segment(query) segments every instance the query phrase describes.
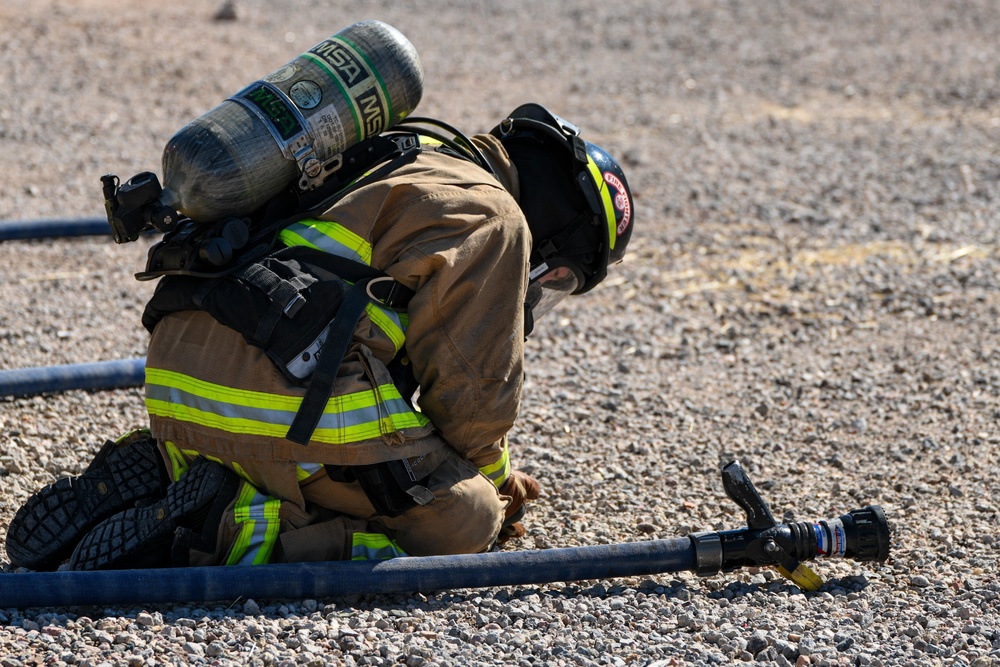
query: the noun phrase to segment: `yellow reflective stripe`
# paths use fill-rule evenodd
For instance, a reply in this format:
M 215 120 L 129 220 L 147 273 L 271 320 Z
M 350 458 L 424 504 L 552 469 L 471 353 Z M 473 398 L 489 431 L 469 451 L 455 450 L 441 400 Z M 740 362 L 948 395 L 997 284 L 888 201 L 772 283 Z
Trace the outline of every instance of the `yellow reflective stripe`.
M 169 386 L 195 395 L 208 397 L 231 404 L 252 407 L 265 404 L 269 409 L 278 410 L 297 411 L 302 397 L 284 396 L 249 390 L 237 389 L 198 379 L 179 372 L 156 368 L 146 368 L 146 384 Z
M 391 340 L 397 353 L 405 343 L 405 333 L 403 329 L 405 325 L 404 321 L 399 320 L 391 310 L 381 307 L 373 303 L 366 304 L 366 311 L 371 321 Z
M 372 246 L 368 241 L 338 223 L 318 220 L 304 220 L 288 226 L 280 234 L 281 241 L 287 246 L 304 246 L 370 265 L 372 256 Z M 397 352 L 405 345 L 405 330 L 409 321 L 399 313 L 372 303 L 368 303 L 366 310 L 372 322 L 389 338 Z
M 299 462 L 296 467 L 296 471 L 297 481 L 300 483 L 308 479 L 324 468 L 324 464 L 314 463 L 305 463 Z
M 302 396 L 289 396 L 230 387 L 202 380 L 179 372 L 156 368 L 146 368 L 146 384 L 159 385 L 174 388 L 194 395 L 206 397 L 235 406 L 256 407 L 271 410 L 297 412 L 302 401 Z M 340 412 L 375 406 L 375 396 L 373 390 L 362 390 L 354 393 L 331 396 L 325 412 Z M 390 396 L 394 385 L 388 384 Z M 394 397 L 400 397 L 397 390 Z
M 616 223 L 616 216 L 612 199 L 610 193 L 604 180 L 603 175 L 594 160 L 588 154 L 588 168 L 597 186 L 604 208 L 605 216 L 608 223 L 610 249 L 614 249 L 617 236 Z
M 338 223 L 318 220 L 304 220 L 292 224 L 280 232 L 279 238 L 287 246 L 303 245 L 370 265 L 372 257 L 372 246 L 367 240 Z
M 179 448 L 171 441 L 166 441 L 164 444 L 168 457 L 171 463 L 172 471 L 172 480 L 177 481 L 187 472 L 189 465 L 183 451 Z
M 384 534 L 355 532 L 352 537 L 352 560 L 384 560 L 409 555 Z
M 280 528 L 280 500 L 260 494 L 251 484 L 243 483 L 234 507 L 234 519 L 239 528 L 239 532 L 227 558 L 226 565 L 255 565 L 267 563 L 275 546 Z
M 288 246 L 305 246 L 371 265 L 372 245 L 361 237 L 338 223 L 314 220 L 306 220 L 292 224 L 281 232 L 280 237 L 283 243 Z M 406 321 L 400 322 L 399 314 L 370 302 L 365 308 L 371 320 L 392 342 L 396 351 L 400 350 L 405 342 L 405 333 Z
M 238 434 L 260 435 L 278 438 L 284 437 L 302 401 L 302 397 L 286 396 L 233 388 L 197 379 L 177 372 L 147 367 L 146 374 L 147 391 L 146 406 L 150 415 L 183 421 Z M 330 397 L 313 436 L 314 441 L 331 444 L 345 444 L 376 437 L 406 428 L 426 426 L 429 422 L 423 415 L 413 412 L 392 383 L 372 389 Z
M 500 459 L 491 464 L 478 469 L 491 480 L 498 489 L 502 487 L 510 476 L 510 466 L 509 451 L 505 443 Z
M 168 402 L 147 400 L 147 410 L 151 415 L 178 420 L 237 434 L 284 438 L 291 424 L 291 419 L 286 423 L 277 424 L 232 417 L 224 417 L 211 413 Z M 388 415 L 377 421 L 356 425 L 337 428 L 318 428 L 313 432 L 312 440 L 324 444 L 347 444 L 380 437 L 385 434 L 408 428 L 422 427 L 430 423 L 428 419 L 416 413 L 400 415 Z

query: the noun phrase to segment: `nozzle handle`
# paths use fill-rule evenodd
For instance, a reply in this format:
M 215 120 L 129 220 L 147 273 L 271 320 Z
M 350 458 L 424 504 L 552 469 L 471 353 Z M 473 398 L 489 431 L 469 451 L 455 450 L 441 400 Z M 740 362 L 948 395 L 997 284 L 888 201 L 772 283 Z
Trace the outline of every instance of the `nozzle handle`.
M 748 527 L 755 530 L 764 530 L 773 527 L 777 524 L 769 508 L 756 489 L 737 459 L 723 467 L 722 474 L 723 485 L 728 497 L 738 504 L 746 512 Z

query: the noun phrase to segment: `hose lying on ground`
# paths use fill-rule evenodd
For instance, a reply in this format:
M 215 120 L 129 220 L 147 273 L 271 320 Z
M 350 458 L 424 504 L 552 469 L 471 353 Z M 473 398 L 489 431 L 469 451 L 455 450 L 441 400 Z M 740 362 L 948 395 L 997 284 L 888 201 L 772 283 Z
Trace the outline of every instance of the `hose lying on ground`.
M 284 598 L 313 599 L 356 594 L 427 592 L 452 589 L 563 582 L 688 571 L 707 576 L 747 566 L 773 566 L 801 588 L 815 591 L 823 582 L 802 561 L 836 556 L 862 562 L 887 560 L 890 548 L 890 528 L 881 507 L 871 506 L 851 511 L 838 518 L 778 525 L 738 462 L 734 460 L 722 469 L 726 493 L 747 512 L 748 528 L 723 531 L 694 533 L 686 537 L 595 546 L 443 556 L 403 557 L 382 561 L 341 561 L 260 565 L 93 571 L 24 572 L 0 575 L 0 608 L 179 602 L 233 601 L 241 598 L 268 599 Z
M 0 396 L 29 396 L 43 393 L 76 390 L 98 390 L 142 386 L 144 382 L 145 357 L 122 360 L 4 370 L 0 372 Z
M 0 608 L 21 607 L 127 604 L 140 603 L 235 600 L 240 598 L 269 599 L 282 598 L 313 599 L 352 594 L 396 593 L 596 579 L 693 569 L 695 552 L 689 540 L 683 538 L 612 545 L 463 555 L 396 558 L 391 560 L 277 564 L 256 566 L 200 567 L 137 570 L 77 571 L 0 574 Z
M 62 219 L 14 220 L 0 221 L 0 241 L 62 237 L 93 236 L 106 236 L 111 239 L 111 230 L 106 217 Z

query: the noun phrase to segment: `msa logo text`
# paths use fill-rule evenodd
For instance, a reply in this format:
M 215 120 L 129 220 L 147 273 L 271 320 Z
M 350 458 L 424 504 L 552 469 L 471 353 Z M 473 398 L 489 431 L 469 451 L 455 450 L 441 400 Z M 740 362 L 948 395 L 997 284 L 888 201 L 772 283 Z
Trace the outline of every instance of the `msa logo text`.
M 310 52 L 318 56 L 329 65 L 344 83 L 346 87 L 351 88 L 369 78 L 369 73 L 358 58 L 338 41 L 332 40 L 325 40 L 311 49 Z
M 365 129 L 365 136 L 372 136 L 382 132 L 385 128 L 386 114 L 379 96 L 373 87 L 358 95 L 355 100 L 362 117 L 363 124 Z

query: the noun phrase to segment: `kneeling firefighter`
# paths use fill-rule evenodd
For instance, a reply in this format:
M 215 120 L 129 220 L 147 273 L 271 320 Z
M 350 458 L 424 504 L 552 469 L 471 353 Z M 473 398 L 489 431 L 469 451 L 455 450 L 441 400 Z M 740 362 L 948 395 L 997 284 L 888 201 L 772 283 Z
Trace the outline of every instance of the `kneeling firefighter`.
M 107 442 L 82 476 L 61 479 L 36 493 L 18 512 L 8 531 L 7 552 L 14 565 L 44 570 L 68 559 L 72 570 L 354 559 L 482 552 L 519 530 L 525 502 L 539 497 L 539 482 L 511 467 L 506 436 L 518 414 L 523 378 L 523 341 L 536 320 L 563 297 L 590 291 L 623 256 L 632 231 L 633 201 L 620 166 L 602 149 L 581 139 L 576 128 L 535 103 L 520 106 L 489 133 L 447 142 L 421 133 L 422 149 L 411 160 L 379 178 L 362 182 L 322 212 L 287 223 L 270 253 L 221 278 L 172 276 L 162 279 L 142 318 L 150 333 L 145 391 L 150 427 Z

